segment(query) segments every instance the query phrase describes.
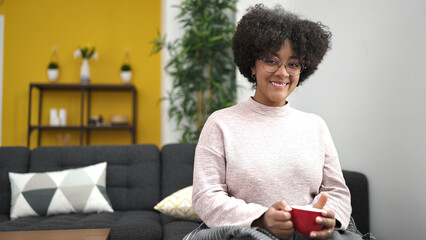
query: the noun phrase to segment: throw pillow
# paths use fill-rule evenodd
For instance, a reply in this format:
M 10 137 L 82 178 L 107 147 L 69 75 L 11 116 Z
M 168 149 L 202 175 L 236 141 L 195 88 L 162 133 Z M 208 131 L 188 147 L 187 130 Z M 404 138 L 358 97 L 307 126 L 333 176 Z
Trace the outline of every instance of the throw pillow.
M 201 219 L 196 214 L 193 209 L 192 202 L 192 185 L 182 189 L 170 195 L 157 204 L 154 208 L 155 209 L 167 215 L 186 220 L 190 220 L 194 221 L 201 222 Z
M 111 204 L 106 192 L 106 171 L 107 163 L 104 162 L 85 167 L 52 172 L 36 173 L 15 173 L 9 172 L 9 177 L 11 185 L 11 206 L 10 215 L 11 219 L 28 216 L 42 216 L 59 214 L 74 213 L 113 212 Z

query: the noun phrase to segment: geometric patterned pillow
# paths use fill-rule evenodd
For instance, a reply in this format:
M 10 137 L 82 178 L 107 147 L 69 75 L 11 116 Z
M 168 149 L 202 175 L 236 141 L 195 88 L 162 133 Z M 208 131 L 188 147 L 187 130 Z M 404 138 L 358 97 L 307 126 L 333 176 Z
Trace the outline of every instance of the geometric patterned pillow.
M 113 212 L 111 204 L 106 192 L 106 171 L 107 163 L 104 162 L 86 167 L 41 173 L 15 173 L 9 172 L 9 177 L 11 185 L 11 203 L 10 218 L 15 219 L 19 217 L 32 216 L 42 216 L 59 214 L 74 213 L 109 212 Z
M 178 191 L 170 195 L 157 204 L 154 208 L 155 209 L 167 215 L 186 220 L 201 222 L 201 220 L 195 212 L 194 212 L 192 204 L 192 191 L 193 187 L 189 186 Z

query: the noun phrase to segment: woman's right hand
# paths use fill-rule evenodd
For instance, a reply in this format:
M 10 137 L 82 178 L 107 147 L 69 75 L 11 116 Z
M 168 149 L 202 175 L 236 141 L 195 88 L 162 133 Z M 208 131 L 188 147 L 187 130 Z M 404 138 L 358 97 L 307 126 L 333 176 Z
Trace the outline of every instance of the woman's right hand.
M 274 235 L 281 239 L 289 239 L 293 236 L 294 232 L 294 226 L 291 220 L 291 213 L 290 215 L 291 207 L 285 201 L 281 201 L 275 203 L 270 207 L 268 209 L 261 217 L 257 219 L 253 222 L 252 226 L 255 226 L 263 228 L 267 230 Z

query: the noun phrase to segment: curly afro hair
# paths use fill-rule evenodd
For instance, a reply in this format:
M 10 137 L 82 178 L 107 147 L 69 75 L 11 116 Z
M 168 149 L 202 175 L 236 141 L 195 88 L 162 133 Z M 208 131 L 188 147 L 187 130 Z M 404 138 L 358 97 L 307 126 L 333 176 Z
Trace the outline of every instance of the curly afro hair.
M 253 88 L 257 86 L 256 82 L 251 76 L 251 68 L 255 66 L 256 60 L 261 58 L 268 54 L 278 52 L 286 38 L 292 42 L 294 52 L 305 68 L 302 72 L 299 79 L 299 86 L 314 72 L 330 47 L 332 34 L 328 30 L 328 28 L 319 22 L 316 23 L 308 20 L 301 19 L 296 15 L 288 12 L 278 5 L 271 9 L 267 8 L 262 4 L 258 4 L 253 7 L 250 7 L 247 12 L 238 23 L 235 33 L 232 40 L 232 48 L 234 56 L 234 61 L 242 75 L 246 77 L 253 85 Z

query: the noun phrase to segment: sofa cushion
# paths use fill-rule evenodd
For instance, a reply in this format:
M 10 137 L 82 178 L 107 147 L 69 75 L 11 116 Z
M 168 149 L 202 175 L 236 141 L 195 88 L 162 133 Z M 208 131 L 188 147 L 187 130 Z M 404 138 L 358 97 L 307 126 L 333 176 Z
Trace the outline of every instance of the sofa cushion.
M 157 146 L 148 144 L 142 144 L 144 145 L 84 146 L 50 147 L 38 147 L 31 152 L 29 172 L 39 172 L 61 170 L 89 165 L 105 161 L 108 163 L 107 174 L 107 192 L 112 204 L 114 210 L 152 210 L 155 205 L 161 200 L 160 195 L 160 154 Z
M 4 214 L 0 214 L 0 223 L 5 221 L 9 221 L 10 220 L 9 215 Z
M 111 239 L 124 240 L 158 240 L 162 239 L 162 228 L 160 222 L 160 218 L 158 213 L 154 211 L 117 211 L 113 213 L 85 214 L 71 214 L 50 216 L 17 218 L 16 220 L 5 222 L 0 222 L 0 231 L 20 231 L 43 230 L 72 229 L 107 228 L 111 228 Z
M 0 222 L 4 215 L 8 217 L 10 214 L 11 192 L 9 178 L 8 173 L 11 171 L 15 172 L 24 173 L 28 171 L 28 162 L 30 154 L 30 149 L 23 147 L 0 147 L 0 209 Z
M 163 239 L 172 240 L 182 240 L 185 235 L 189 233 L 200 225 L 200 223 L 192 222 L 181 220 L 176 220 L 163 225 Z
M 81 213 L 104 212 L 102 211 L 112 212 L 113 210 L 106 192 L 106 188 L 105 184 L 107 163 L 105 162 L 80 168 L 40 173 L 9 173 L 11 185 L 12 193 L 11 211 L 10 215 L 11 219 L 28 216 L 63 214 L 75 212 Z
M 193 209 L 192 200 L 192 190 L 193 188 L 192 185 L 185 188 L 181 189 L 170 195 L 164 199 L 153 208 L 169 216 L 172 216 L 180 219 L 194 221 L 201 222 L 201 219 L 195 213 Z

